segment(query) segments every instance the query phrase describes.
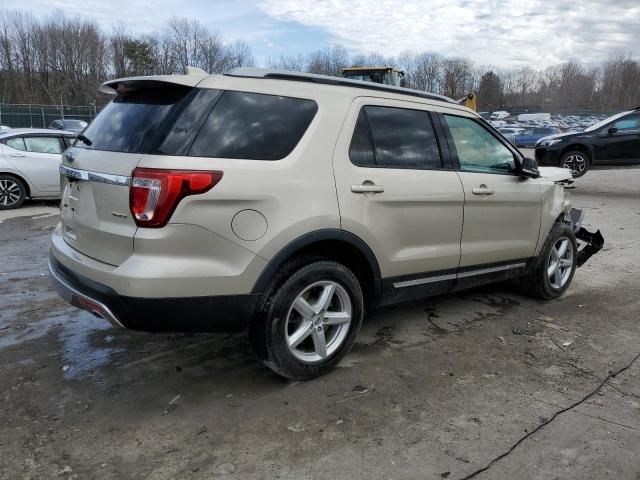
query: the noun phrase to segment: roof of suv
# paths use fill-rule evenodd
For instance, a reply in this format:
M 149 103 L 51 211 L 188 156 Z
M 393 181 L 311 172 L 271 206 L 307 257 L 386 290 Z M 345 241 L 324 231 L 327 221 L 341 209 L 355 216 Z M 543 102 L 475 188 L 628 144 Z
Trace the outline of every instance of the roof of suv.
M 10 137 L 11 136 L 28 134 L 43 135 L 45 134 L 50 135 L 57 135 L 76 136 L 76 133 L 69 131 L 57 129 L 50 129 L 28 128 L 16 128 L 14 129 L 4 130 L 0 131 L 0 138 Z
M 225 75 L 229 76 L 297 81 L 365 89 L 381 91 L 398 94 L 414 96 L 423 98 L 457 104 L 457 102 L 448 97 L 423 91 L 363 81 L 331 76 L 290 71 L 247 67 L 242 67 L 233 70 Z
M 348 87 L 409 96 L 438 101 L 457 106 L 466 110 L 467 109 L 454 100 L 445 96 L 423 91 L 369 82 L 316 74 L 263 68 L 241 67 L 228 72 L 223 76 L 252 79 L 282 80 L 289 81 L 311 83 L 341 87 Z M 194 73 L 185 75 L 142 76 L 116 79 L 104 82 L 100 88 L 103 93 L 117 94 L 118 84 L 134 85 L 140 82 L 148 82 L 169 83 L 194 87 L 210 75 L 195 71 Z

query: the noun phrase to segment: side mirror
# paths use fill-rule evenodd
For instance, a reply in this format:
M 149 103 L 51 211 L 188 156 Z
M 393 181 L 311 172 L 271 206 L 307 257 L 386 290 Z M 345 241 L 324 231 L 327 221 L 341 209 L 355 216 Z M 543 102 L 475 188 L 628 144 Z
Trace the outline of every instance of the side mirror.
M 608 133 L 609 135 L 613 135 L 617 133 L 618 132 L 618 128 L 612 126 L 608 129 Z
M 528 157 L 524 157 L 521 161 L 519 175 L 525 178 L 538 178 L 540 175 L 537 164 L 536 160 Z

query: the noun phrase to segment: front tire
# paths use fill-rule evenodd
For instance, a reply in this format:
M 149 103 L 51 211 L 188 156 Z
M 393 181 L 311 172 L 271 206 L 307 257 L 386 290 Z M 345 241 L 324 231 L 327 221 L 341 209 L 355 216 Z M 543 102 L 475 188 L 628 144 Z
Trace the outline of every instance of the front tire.
M 559 298 L 569 287 L 573 278 L 577 264 L 578 249 L 575 235 L 571 227 L 564 223 L 555 223 L 544 244 L 540 255 L 535 259 L 528 272 L 522 277 L 521 282 L 524 292 L 532 297 L 544 300 L 551 300 Z
M 590 164 L 590 158 L 586 153 L 580 150 L 572 150 L 563 154 L 559 163 L 559 167 L 567 168 L 571 170 L 574 178 L 578 178 L 584 175 L 588 171 Z
M 23 182 L 14 176 L 2 174 L 0 177 L 0 210 L 18 209 L 22 205 L 27 195 L 27 191 Z
M 361 325 L 364 311 L 362 290 L 355 275 L 343 265 L 330 260 L 316 260 L 295 270 L 291 275 L 277 277 L 264 295 L 249 332 L 254 351 L 265 365 L 280 375 L 293 380 L 305 380 L 320 376 L 337 364 L 348 352 L 355 341 Z

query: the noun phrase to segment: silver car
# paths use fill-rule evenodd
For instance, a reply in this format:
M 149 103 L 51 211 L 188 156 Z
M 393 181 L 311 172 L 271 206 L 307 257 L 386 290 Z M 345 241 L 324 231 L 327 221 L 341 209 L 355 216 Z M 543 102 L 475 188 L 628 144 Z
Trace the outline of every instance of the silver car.
M 0 132 L 0 210 L 12 209 L 20 207 L 26 198 L 60 199 L 60 180 L 59 167 L 61 160 L 61 153 L 71 145 L 75 136 L 73 132 L 67 131 L 40 129 L 13 129 Z

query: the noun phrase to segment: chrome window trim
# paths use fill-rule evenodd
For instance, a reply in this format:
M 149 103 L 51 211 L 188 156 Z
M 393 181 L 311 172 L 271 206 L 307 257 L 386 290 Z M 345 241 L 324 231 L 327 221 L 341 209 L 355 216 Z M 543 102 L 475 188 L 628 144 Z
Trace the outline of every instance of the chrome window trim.
M 498 272 L 524 267 L 527 266 L 525 262 L 503 265 L 464 272 L 456 274 L 449 274 L 404 281 L 393 283 L 394 288 L 400 288 L 419 285 L 468 277 Z
M 508 270 L 514 269 L 526 266 L 525 262 L 519 263 L 499 266 L 464 272 L 458 274 L 456 278 L 463 278 L 478 275 L 493 273 Z
M 131 177 L 127 176 L 117 175 L 88 171 L 74 168 L 63 165 L 60 165 L 59 170 L 60 174 L 73 179 L 120 186 L 131 186 Z
M 444 275 L 416 279 L 398 282 L 392 285 L 396 288 L 400 288 L 419 285 L 437 282 L 442 281 L 452 280 L 456 278 L 456 274 L 448 274 Z

